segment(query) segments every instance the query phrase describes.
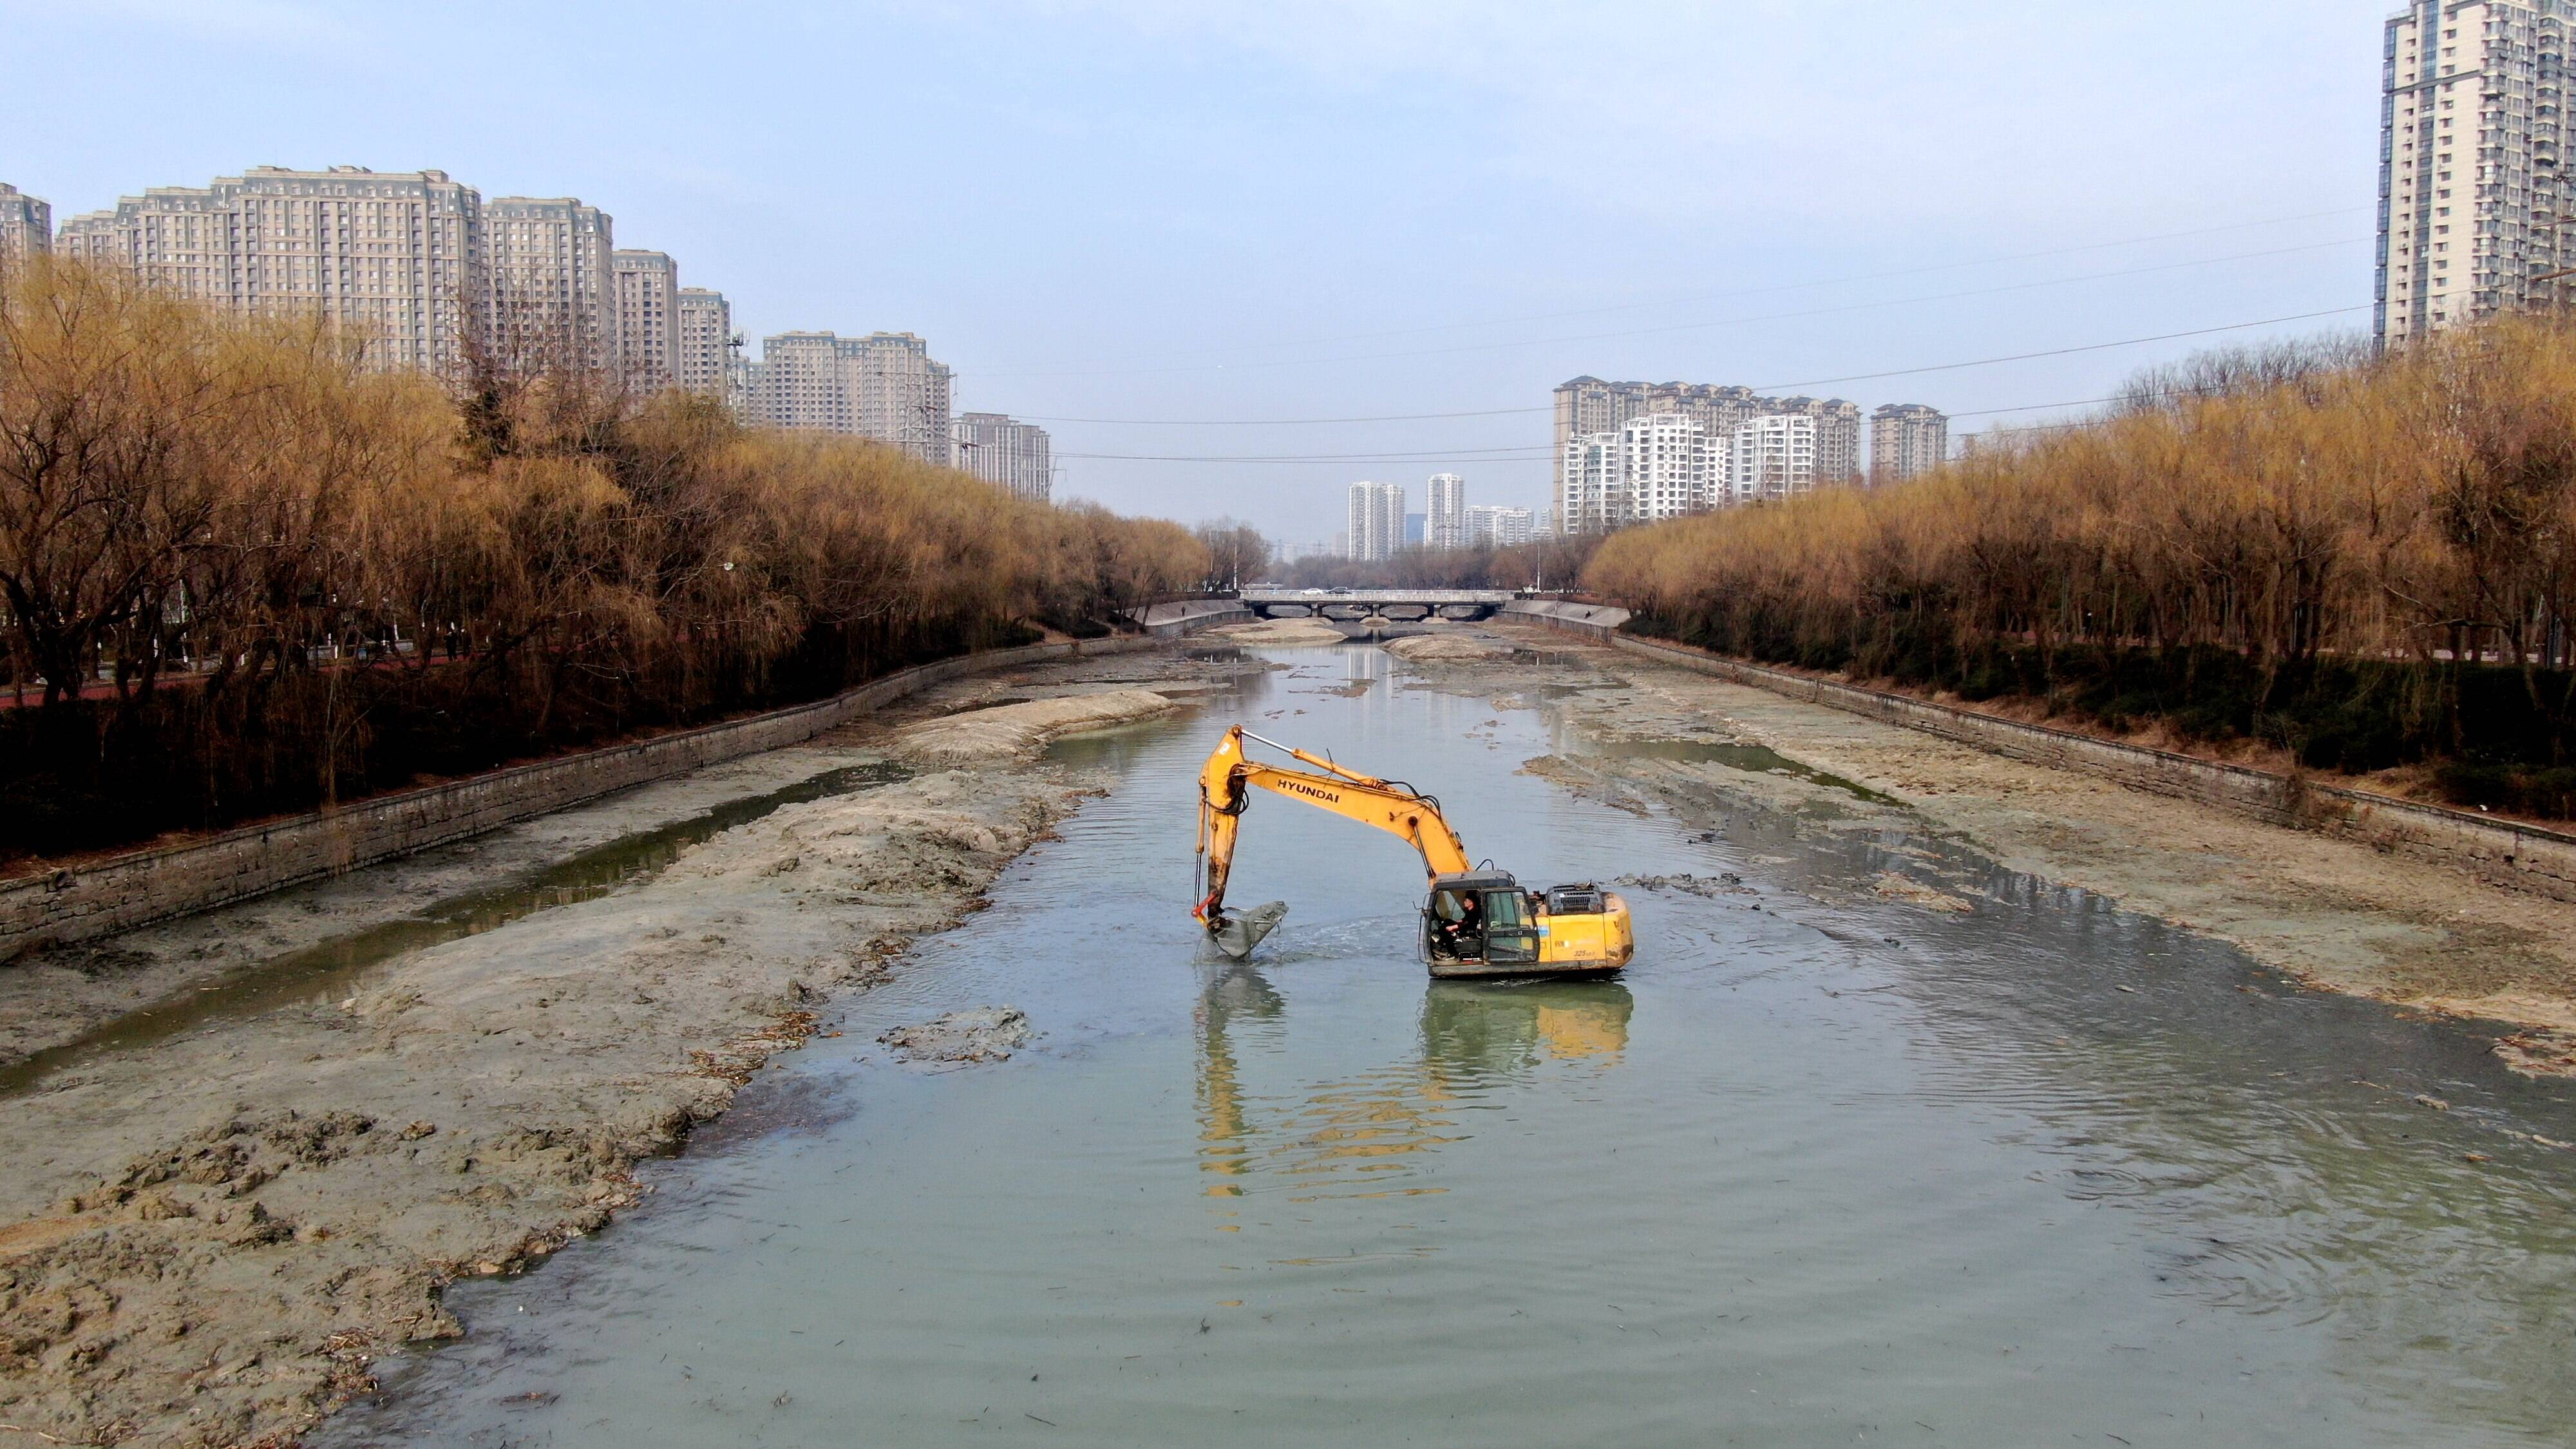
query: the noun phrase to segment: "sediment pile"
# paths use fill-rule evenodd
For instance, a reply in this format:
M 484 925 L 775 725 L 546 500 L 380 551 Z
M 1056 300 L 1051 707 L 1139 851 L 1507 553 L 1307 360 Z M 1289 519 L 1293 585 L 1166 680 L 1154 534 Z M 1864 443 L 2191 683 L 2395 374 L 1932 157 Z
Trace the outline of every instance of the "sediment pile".
M 1171 698 L 1148 689 L 1124 689 L 1052 698 L 976 710 L 916 725 L 899 736 L 897 748 L 907 758 L 950 765 L 1009 759 L 1029 755 L 1062 734 L 1135 722 L 1178 709 Z
M 1385 651 L 1409 662 L 1471 663 L 1499 659 L 1512 653 L 1512 646 L 1501 640 L 1477 633 L 1439 633 L 1407 636 L 1387 641 Z
M 1282 646 L 1331 645 L 1346 642 L 1346 635 L 1331 625 L 1315 619 L 1280 619 L 1251 624 L 1225 626 L 1210 632 L 1241 644 L 1257 646 Z

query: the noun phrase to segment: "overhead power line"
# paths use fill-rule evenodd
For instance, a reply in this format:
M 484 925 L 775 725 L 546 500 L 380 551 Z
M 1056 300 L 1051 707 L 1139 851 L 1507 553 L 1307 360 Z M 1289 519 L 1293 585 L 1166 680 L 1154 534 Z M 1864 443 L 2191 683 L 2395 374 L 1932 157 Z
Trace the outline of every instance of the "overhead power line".
M 2369 311 L 2370 303 L 2355 306 L 2135 338 L 1890 371 L 1762 386 L 1757 391 L 1767 392 L 1834 383 L 1916 375 L 2095 352 Z M 1508 445 L 1445 450 L 1324 455 L 1156 455 L 1059 452 L 1058 457 L 1087 460 L 1210 463 L 1387 462 L 1433 459 L 1504 461 L 1553 456 L 1554 446 Z M 2107 404 L 2120 398 L 2095 399 L 1970 411 L 1949 415 L 1956 418 Z M 1487 416 L 1552 410 L 1539 408 L 1424 416 Z
M 1525 458 L 1542 458 L 1554 454 L 1553 446 L 1515 445 L 1425 452 L 1322 455 L 1148 455 L 1085 453 L 1058 453 L 1053 456 L 1070 459 L 1167 462 L 1224 463 L 1386 462 L 1430 460 L 1509 461 Z
M 2146 337 L 1930 366 L 1761 385 L 1757 391 L 1771 391 L 1922 374 L 2099 351 L 2343 315 L 2370 310 L 2372 303 L 2242 323 L 2155 335 Z
M 1015 414 L 1023 421 L 1036 422 L 1132 426 L 1309 426 L 1471 418 L 1552 412 L 1552 405 L 1541 405 L 1466 411 L 1325 418 L 1256 419 L 1121 419 L 1047 416 L 1028 414 Z
M 1612 313 L 1925 275 L 2091 252 L 2143 244 L 2372 212 L 2372 207 L 2346 207 L 2279 217 L 2143 235 L 2085 244 L 1884 271 L 1754 287 L 1688 293 L 1634 302 L 1402 328 L 1188 350 L 1169 355 L 1183 358 L 1212 357 L 1226 353 L 1359 342 Z M 1098 364 L 1078 364 L 1064 370 L 979 373 L 978 378 L 1117 374 L 1090 371 Z M 1222 370 L 1229 364 L 1208 363 L 1186 368 L 1148 368 L 1141 371 Z M 1241 366 L 1294 365 L 1291 361 L 1245 362 Z M 1103 359 L 1109 365 L 1135 359 Z M 1345 359 L 1305 359 L 1296 361 L 1328 361 Z
M 1852 313 L 1890 307 L 2004 294 L 2360 244 L 2372 238 L 2349 238 L 2259 252 L 1957 291 L 1781 312 L 1595 333 L 1519 339 L 1397 352 L 1247 362 L 1231 366 L 1264 369 L 1371 360 L 1393 360 L 1660 335 Z M 1098 377 L 1226 370 L 1228 363 L 1133 370 L 1129 373 L 985 374 L 981 376 L 1079 376 Z M 1040 421 L 1110 421 L 1059 418 Z

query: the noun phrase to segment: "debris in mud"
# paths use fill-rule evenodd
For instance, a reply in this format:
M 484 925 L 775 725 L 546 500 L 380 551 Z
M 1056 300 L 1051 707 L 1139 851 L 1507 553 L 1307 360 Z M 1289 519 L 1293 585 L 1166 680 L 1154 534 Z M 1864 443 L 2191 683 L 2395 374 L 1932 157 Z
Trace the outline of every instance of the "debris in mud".
M 908 1061 L 985 1062 L 1006 1060 L 1032 1036 L 1027 1015 L 1014 1007 L 1002 1006 L 947 1013 L 927 1023 L 891 1029 L 877 1038 Z
M 818 1015 L 811 1010 L 793 1010 L 782 1013 L 773 1024 L 743 1034 L 715 1049 L 689 1049 L 687 1053 L 693 1073 L 722 1080 L 737 1086 L 745 1085 L 774 1052 L 799 1048 L 818 1028 Z
M 1874 893 L 1885 898 L 1902 901 L 1945 913 L 1968 913 L 1975 909 L 1972 904 L 1927 885 L 1892 873 L 1881 875 L 1873 888 Z
M 1671 890 L 1708 898 L 1724 895 L 1748 895 L 1758 893 L 1745 885 L 1739 875 L 1729 872 L 1714 878 L 1686 874 L 1629 876 L 1620 877 L 1612 883 L 1625 887 L 1648 890 Z
M 2532 1076 L 2576 1076 L 2576 1033 L 2545 1028 L 2536 1028 L 2499 1037 L 2491 1050 L 2514 1070 Z

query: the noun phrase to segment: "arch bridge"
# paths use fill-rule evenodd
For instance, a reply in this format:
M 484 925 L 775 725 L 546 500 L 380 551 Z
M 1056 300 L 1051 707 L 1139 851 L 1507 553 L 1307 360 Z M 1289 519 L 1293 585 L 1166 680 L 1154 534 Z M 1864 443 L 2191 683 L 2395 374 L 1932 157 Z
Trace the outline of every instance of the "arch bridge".
M 1401 622 L 1415 622 L 1436 618 L 1455 621 L 1483 620 L 1518 596 L 1510 590 L 1404 589 L 1305 589 L 1246 587 L 1239 592 L 1245 607 L 1263 619 L 1321 618 L 1339 622 L 1355 622 L 1375 617 Z

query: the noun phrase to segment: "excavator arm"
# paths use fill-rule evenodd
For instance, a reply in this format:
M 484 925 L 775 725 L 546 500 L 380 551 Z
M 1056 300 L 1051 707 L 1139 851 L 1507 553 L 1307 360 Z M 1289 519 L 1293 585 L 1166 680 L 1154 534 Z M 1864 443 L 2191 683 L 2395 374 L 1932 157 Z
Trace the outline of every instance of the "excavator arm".
M 1229 920 L 1224 909 L 1224 898 L 1243 813 L 1255 788 L 1327 810 L 1396 835 L 1415 845 L 1431 878 L 1472 869 L 1462 842 L 1443 817 L 1436 800 L 1399 783 L 1359 774 L 1307 753 L 1252 736 L 1238 726 L 1229 730 L 1202 771 L 1198 847 L 1205 893 L 1193 912 L 1225 951 L 1239 957 L 1246 954 L 1279 918 L 1269 906 L 1259 922 Z M 1272 745 L 1315 770 L 1311 773 L 1250 761 L 1245 752 L 1246 740 Z

